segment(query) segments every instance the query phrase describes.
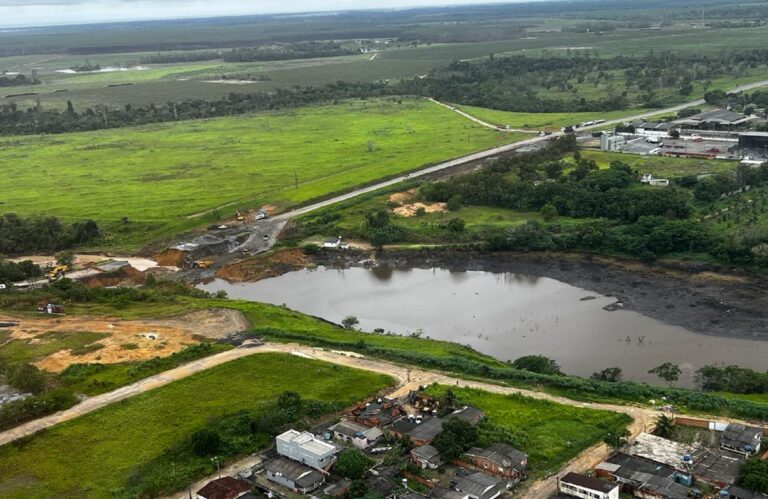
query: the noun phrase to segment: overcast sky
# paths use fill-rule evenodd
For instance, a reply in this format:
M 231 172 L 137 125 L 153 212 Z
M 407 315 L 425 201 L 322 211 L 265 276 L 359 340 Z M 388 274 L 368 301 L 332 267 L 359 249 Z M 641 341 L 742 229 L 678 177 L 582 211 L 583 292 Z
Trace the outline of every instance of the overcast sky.
M 86 23 L 108 21 L 123 21 L 240 15 L 270 13 L 326 11 L 372 8 L 388 8 L 439 5 L 452 5 L 476 3 L 492 3 L 494 0 L 0 0 L 0 27 L 15 27 Z

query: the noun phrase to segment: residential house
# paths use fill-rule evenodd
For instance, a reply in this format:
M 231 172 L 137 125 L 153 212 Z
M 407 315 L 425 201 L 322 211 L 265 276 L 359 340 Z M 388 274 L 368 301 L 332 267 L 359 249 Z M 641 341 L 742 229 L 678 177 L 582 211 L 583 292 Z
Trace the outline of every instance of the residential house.
M 411 452 L 411 458 L 415 465 L 421 469 L 436 469 L 443 463 L 439 451 L 434 447 L 430 445 L 425 445 L 414 448 Z
M 463 493 L 467 499 L 494 499 L 500 495 L 505 490 L 505 486 L 502 480 L 480 472 L 476 472 L 465 476 L 459 477 L 456 482 L 455 489 L 459 492 Z
M 325 482 L 325 476 L 318 471 L 302 464 L 283 457 L 268 462 L 265 466 L 267 479 L 271 481 L 289 488 L 295 492 L 306 494 L 320 487 Z
M 489 474 L 507 479 L 512 479 L 517 480 L 523 477 L 528 463 L 528 456 L 524 453 L 508 445 L 501 443 L 495 443 L 485 449 L 474 447 L 468 450 L 465 454 L 465 462 L 474 468 Z
M 383 397 L 380 397 L 352 410 L 352 414 L 356 422 L 368 426 L 384 426 L 391 423 L 402 414 L 402 410 L 398 404 L 394 401 Z
M 457 491 L 441 487 L 435 487 L 430 491 L 429 498 L 432 499 L 467 499 L 466 495 Z
M 584 476 L 573 472 L 568 472 L 564 477 L 558 477 L 558 490 L 567 495 L 574 497 L 586 499 L 619 499 L 619 484 L 608 482 L 596 478 Z
M 759 452 L 763 435 L 763 431 L 759 428 L 751 427 L 742 424 L 734 423 L 730 423 L 725 429 L 721 438 L 721 448 L 731 451 L 741 453 L 748 455 Z
M 444 420 L 456 418 L 464 421 L 474 426 L 481 422 L 485 415 L 484 412 L 477 408 L 469 406 L 465 406 L 454 411 L 443 418 Z
M 211 481 L 196 493 L 196 499 L 234 499 L 241 498 L 250 493 L 251 487 L 247 484 L 229 476 L 225 476 Z
M 355 422 L 344 419 L 328 429 L 333 432 L 334 439 L 344 442 L 351 443 L 355 446 L 361 449 L 366 449 L 377 441 L 383 436 L 383 432 L 377 427 L 367 427 Z
M 315 469 L 327 472 L 335 461 L 335 454 L 339 451 L 335 446 L 319 439 L 309 432 L 301 432 L 291 429 L 276 437 L 276 450 L 279 455 L 286 457 Z
M 728 495 L 727 496 L 728 499 L 768 499 L 768 494 L 761 493 L 757 492 L 752 492 L 746 489 L 736 486 L 730 486 L 727 491 Z

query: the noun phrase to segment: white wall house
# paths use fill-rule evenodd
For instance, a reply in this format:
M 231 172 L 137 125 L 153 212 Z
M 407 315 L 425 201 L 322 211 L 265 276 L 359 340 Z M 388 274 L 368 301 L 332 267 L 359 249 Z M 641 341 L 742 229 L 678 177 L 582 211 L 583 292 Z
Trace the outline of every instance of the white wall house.
M 278 454 L 315 469 L 327 471 L 334 462 L 337 451 L 336 447 L 319 439 L 309 432 L 301 432 L 291 429 L 276 437 L 276 449 Z

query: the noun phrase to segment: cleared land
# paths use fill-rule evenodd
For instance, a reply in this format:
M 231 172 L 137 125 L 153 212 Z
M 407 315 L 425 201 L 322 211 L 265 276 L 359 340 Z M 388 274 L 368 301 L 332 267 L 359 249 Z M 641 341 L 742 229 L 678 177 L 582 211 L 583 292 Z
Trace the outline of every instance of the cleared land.
M 206 339 L 216 339 L 248 328 L 248 324 L 241 314 L 233 310 L 213 309 L 196 311 L 171 319 L 126 321 L 114 318 L 71 316 L 52 318 L 18 318 L 0 314 L 0 321 L 19 321 L 19 325 L 9 329 L 5 341 L 0 341 L 0 357 L 11 362 L 30 362 L 42 369 L 53 372 L 60 372 L 70 365 L 79 363 L 110 364 L 134 362 L 167 356 Z
M 49 214 L 68 219 L 92 218 L 110 230 L 106 245 L 133 248 L 151 239 L 222 217 L 222 213 L 211 213 L 203 220 L 184 217 L 230 203 L 255 207 L 270 204 L 283 208 L 435 162 L 521 139 L 513 134 L 503 134 L 477 125 L 442 107 L 422 100 L 374 100 L 345 102 L 338 105 L 303 108 L 295 111 L 55 136 L 0 140 L 0 184 L 5 185 L 4 204 L 20 215 Z M 128 217 L 129 224 L 118 224 L 123 217 Z
M 712 160 L 692 158 L 682 158 L 655 156 L 647 156 L 603 151 L 581 150 L 581 156 L 587 159 L 594 160 L 600 168 L 606 168 L 614 161 L 620 161 L 643 173 L 651 173 L 657 177 L 680 177 L 692 175 L 706 174 L 729 173 L 734 172 L 738 162 L 723 160 Z
M 233 361 L 52 428 L 20 445 L 10 445 L 0 448 L 0 495 L 9 498 L 78 497 L 122 497 L 130 477 L 141 465 L 160 458 L 166 450 L 178 445 L 213 418 L 246 410 L 257 414 L 286 390 L 296 390 L 304 398 L 346 405 L 358 401 L 390 384 L 390 377 L 282 354 L 263 354 Z M 176 473 L 211 471 L 207 456 L 194 463 L 176 463 Z M 153 472 L 173 474 L 171 462 L 163 461 L 167 468 Z M 77 451 L 73 452 L 73 442 L 77 443 Z

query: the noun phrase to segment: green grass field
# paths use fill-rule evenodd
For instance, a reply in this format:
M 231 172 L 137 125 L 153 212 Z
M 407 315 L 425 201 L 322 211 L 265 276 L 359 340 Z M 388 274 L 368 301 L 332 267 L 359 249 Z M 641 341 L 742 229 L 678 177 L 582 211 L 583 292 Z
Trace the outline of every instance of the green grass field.
M 648 112 L 648 109 L 631 109 L 618 111 L 602 112 L 562 113 L 528 113 L 510 112 L 471 106 L 455 106 L 463 111 L 484 121 L 497 125 L 503 126 L 508 125 L 512 128 L 521 128 L 537 130 L 541 129 L 550 130 L 558 130 L 562 127 L 596 119 L 612 119 Z
M 109 230 L 124 216 L 132 223 L 111 232 L 103 245 L 134 249 L 149 240 L 213 220 L 189 216 L 228 204 L 222 215 L 226 217 L 234 213 L 234 206 L 255 207 L 270 204 L 283 208 L 464 154 L 520 139 L 516 134 L 505 134 L 477 126 L 457 114 L 424 100 L 405 100 L 400 104 L 384 99 L 305 108 L 294 111 L 54 136 L 0 139 L 0 162 L 6 165 L 0 172 L 0 184 L 5 186 L 2 209 L 24 215 L 48 214 L 71 220 L 92 218 Z
M 607 168 L 612 161 L 620 161 L 643 173 L 651 173 L 657 177 L 679 177 L 691 175 L 726 173 L 734 172 L 738 162 L 723 160 L 711 160 L 692 158 L 677 158 L 657 156 L 645 156 L 604 151 L 582 150 L 580 155 L 584 158 L 594 160 L 600 168 Z
M 580 408 L 518 395 L 501 395 L 474 389 L 449 387 L 461 403 L 475 406 L 484 411 L 489 422 L 508 436 L 511 444 L 529 455 L 529 474 L 532 479 L 550 475 L 556 472 L 567 462 L 583 450 L 599 442 L 605 434 L 625 427 L 631 422 L 631 418 L 624 414 L 586 408 Z M 494 443 L 496 434 L 485 434 L 481 431 L 481 444 L 486 446 Z M 428 390 L 429 394 L 441 396 L 448 387 L 432 385 Z
M 230 362 L 54 427 L 20 445 L 8 445 L 0 448 L 0 496 L 7 498 L 83 497 L 96 498 L 121 497 L 129 477 L 140 465 L 159 458 L 167 449 L 179 444 L 193 432 L 204 427 L 211 418 L 244 410 L 258 410 L 271 403 L 285 390 L 296 390 L 304 398 L 349 405 L 391 384 L 391 379 L 385 376 L 281 354 L 260 354 Z M 178 469 L 184 463 L 176 463 Z

